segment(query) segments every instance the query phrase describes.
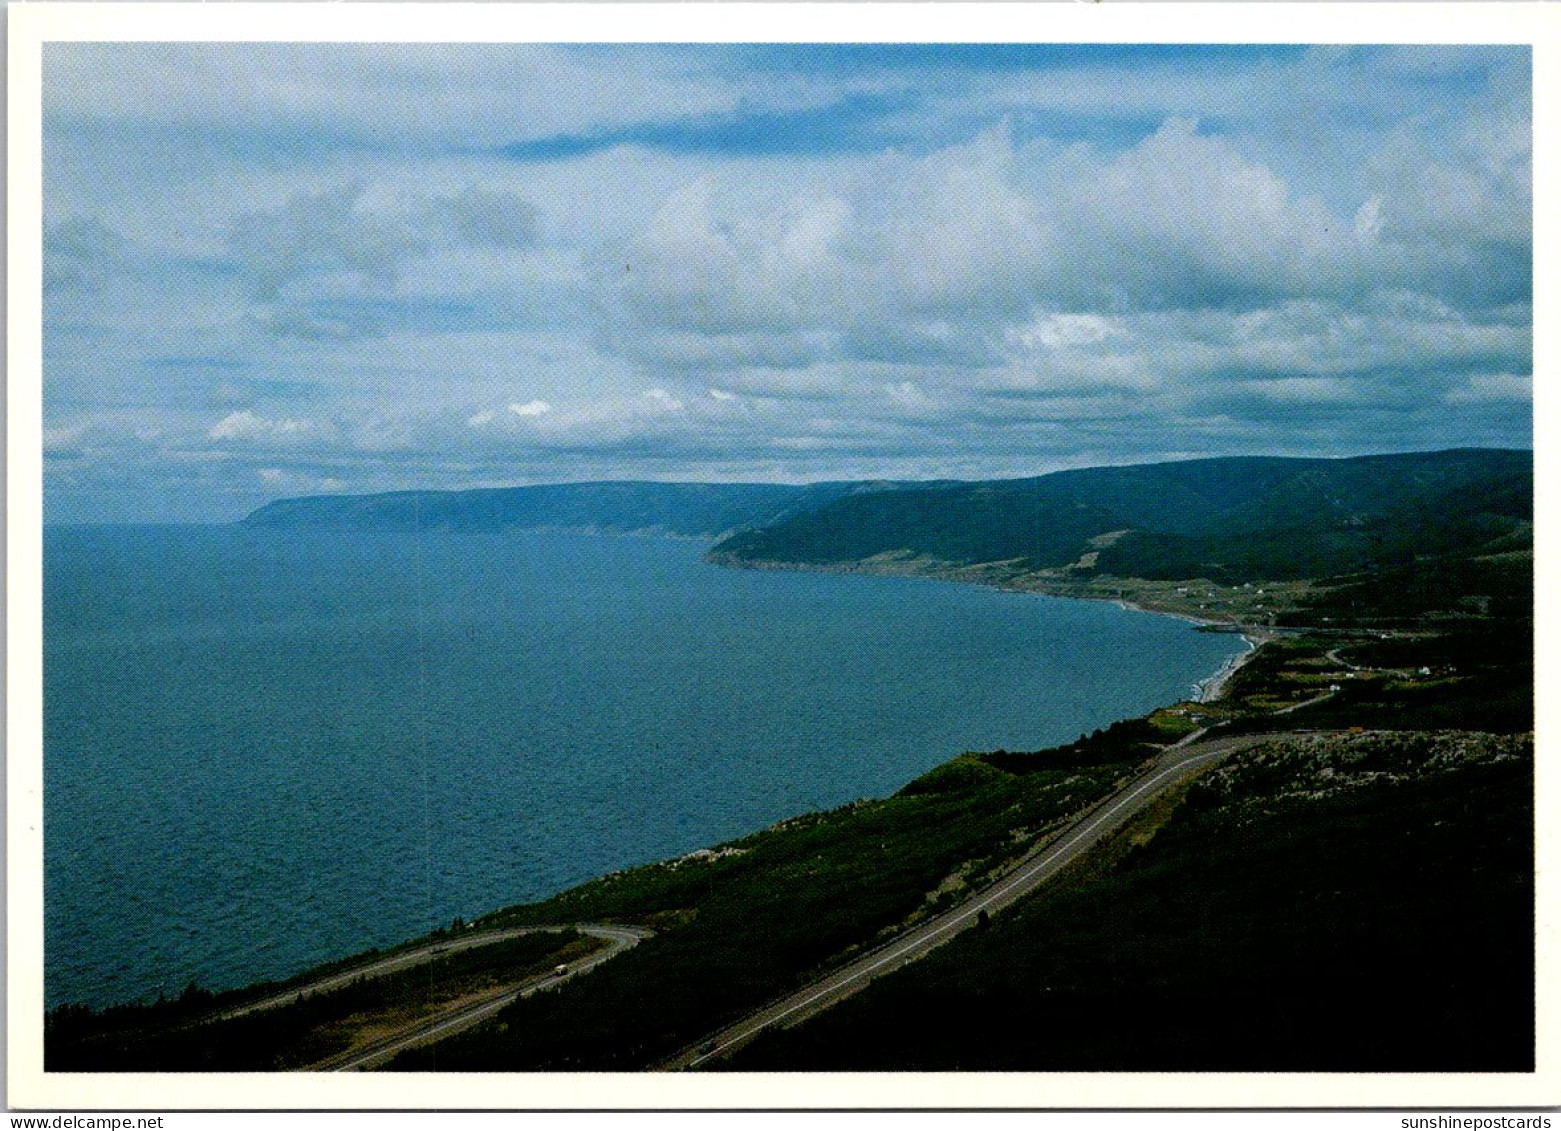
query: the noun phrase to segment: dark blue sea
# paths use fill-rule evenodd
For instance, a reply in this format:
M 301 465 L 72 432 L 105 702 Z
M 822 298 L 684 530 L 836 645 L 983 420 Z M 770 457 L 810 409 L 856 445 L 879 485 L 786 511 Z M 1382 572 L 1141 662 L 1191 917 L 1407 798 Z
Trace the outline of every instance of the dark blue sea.
M 216 527 L 52 527 L 45 532 L 45 869 L 47 1002 L 101 1005 L 176 993 L 193 980 L 213 990 L 271 978 L 517 902 L 537 899 L 610 870 L 673 856 L 759 829 L 791 814 L 885 794 L 964 749 L 1043 747 L 1184 696 L 1242 646 L 1238 638 L 1106 604 L 1043 598 L 930 580 L 722 569 L 703 563 L 697 542 L 550 533 L 422 534 L 268 531 Z

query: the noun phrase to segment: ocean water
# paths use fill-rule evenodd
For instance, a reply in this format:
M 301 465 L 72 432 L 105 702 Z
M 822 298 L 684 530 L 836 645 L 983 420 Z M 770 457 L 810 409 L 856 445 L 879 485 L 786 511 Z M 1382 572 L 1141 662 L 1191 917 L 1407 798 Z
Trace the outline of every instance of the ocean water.
M 965 749 L 1036 749 L 1186 695 L 1242 646 L 1238 638 L 1106 604 L 1042 598 L 929 580 L 721 569 L 702 563 L 696 542 L 551 533 L 382 534 L 205 527 L 54 528 L 45 531 L 45 933 L 47 1002 L 101 1005 L 176 993 L 192 980 L 214 990 L 278 976 L 516 902 L 532 900 L 616 868 L 682 854 L 805 811 L 887 793 Z

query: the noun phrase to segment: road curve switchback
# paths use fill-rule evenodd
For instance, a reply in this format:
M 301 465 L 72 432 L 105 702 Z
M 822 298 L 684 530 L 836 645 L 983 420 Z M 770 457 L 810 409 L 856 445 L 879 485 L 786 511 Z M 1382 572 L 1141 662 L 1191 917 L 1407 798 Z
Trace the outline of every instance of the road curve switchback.
M 396 953 L 378 961 L 336 972 L 307 983 L 295 985 L 265 998 L 204 1017 L 202 1021 L 223 1021 L 262 1011 L 293 1004 L 300 998 L 340 988 L 361 979 L 380 977 L 457 953 L 494 944 L 533 933 L 556 932 L 575 929 L 587 934 L 602 932 L 637 932 L 639 938 L 648 937 L 650 932 L 635 928 L 593 924 L 573 925 L 542 925 L 456 934 Z M 598 934 L 597 937 L 609 938 L 610 934 Z
M 414 1026 L 386 1037 L 368 1046 L 361 1046 L 311 1066 L 310 1071 L 350 1071 L 370 1069 L 384 1064 L 402 1051 L 448 1037 L 488 1019 L 514 1001 L 557 986 L 607 961 L 649 937 L 653 932 L 637 927 L 596 924 L 569 925 L 518 929 L 505 935 L 535 931 L 573 929 L 581 933 L 606 940 L 609 946 L 569 964 L 564 971 L 535 976 L 517 985 L 511 985 L 475 1001 L 426 1019 Z M 496 941 L 493 932 L 488 941 Z
M 662 1071 L 690 1070 L 729 1054 L 768 1028 L 793 1025 L 832 1006 L 865 986 L 873 979 L 916 960 L 978 922 L 980 915 L 998 912 L 1038 889 L 1149 807 L 1164 792 L 1195 773 L 1239 751 L 1283 736 L 1275 733 L 1203 739 L 1200 731 L 1166 750 L 1150 766 L 1088 810 L 1061 833 L 1040 843 L 999 879 L 956 906 L 805 987 L 720 1030 L 654 1067 Z

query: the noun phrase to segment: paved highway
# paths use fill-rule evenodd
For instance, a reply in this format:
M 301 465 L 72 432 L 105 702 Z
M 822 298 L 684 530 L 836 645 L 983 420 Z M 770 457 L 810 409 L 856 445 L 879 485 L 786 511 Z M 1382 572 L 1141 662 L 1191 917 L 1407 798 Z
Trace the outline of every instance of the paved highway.
M 342 987 L 362 978 L 379 977 L 455 953 L 489 945 L 532 933 L 564 931 L 570 927 L 548 925 L 495 930 L 451 936 L 411 950 L 399 952 L 382 960 L 329 975 L 306 984 L 295 986 L 266 998 L 207 1017 L 202 1020 L 226 1020 L 252 1013 L 292 1004 L 301 996 L 319 993 Z M 619 931 L 628 929 L 593 925 L 581 925 L 575 929 L 591 935 L 599 931 Z
M 451 1036 L 492 1016 L 513 1001 L 556 986 L 607 961 L 651 935 L 650 931 L 639 928 L 579 923 L 572 928 L 582 933 L 607 940 L 610 946 L 570 964 L 565 972 L 536 976 L 516 985 L 511 985 L 475 1001 L 422 1021 L 412 1027 L 384 1038 L 368 1046 L 354 1049 L 311 1066 L 311 1071 L 351 1071 L 378 1067 L 406 1049 Z M 563 927 L 524 928 L 523 931 L 568 929 Z
M 1039 844 L 1003 877 L 955 907 L 812 984 L 722 1030 L 655 1067 L 664 1071 L 695 1068 L 712 1059 L 727 1055 L 770 1026 L 790 1026 L 825 1009 L 864 987 L 875 977 L 910 963 L 977 923 L 981 912 L 994 913 L 1025 897 L 1091 850 L 1145 809 L 1166 790 L 1195 772 L 1236 752 L 1280 736 L 1248 735 L 1200 741 L 1201 731 L 1163 752 L 1153 765 L 1093 807 L 1058 836 Z

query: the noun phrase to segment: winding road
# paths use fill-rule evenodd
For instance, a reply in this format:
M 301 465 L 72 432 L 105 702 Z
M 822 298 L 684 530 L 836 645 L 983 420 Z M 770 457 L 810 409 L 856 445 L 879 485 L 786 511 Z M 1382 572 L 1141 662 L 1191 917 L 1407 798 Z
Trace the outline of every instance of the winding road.
M 576 924 L 571 927 L 555 926 L 516 929 L 508 932 L 489 932 L 488 942 L 523 933 L 571 929 L 609 941 L 608 947 L 569 964 L 566 970 L 533 977 L 436 1015 L 366 1046 L 360 1046 L 311 1066 L 312 1071 L 353 1071 L 374 1068 L 387 1062 L 402 1051 L 433 1041 L 444 1039 L 491 1017 L 513 1001 L 556 986 L 607 961 L 653 934 L 642 928 L 597 924 Z
M 336 989 L 364 978 L 379 977 L 422 964 L 447 955 L 493 944 L 529 934 L 576 929 L 583 933 L 606 937 L 598 932 L 628 930 L 602 924 L 533 926 L 490 931 L 454 936 L 394 954 L 376 962 L 343 970 L 308 983 L 293 986 L 263 999 L 215 1014 L 202 1020 L 228 1020 L 257 1012 L 293 1004 L 298 998 Z
M 545 974 L 534 975 L 472 999 L 463 1000 L 365 1045 L 358 1046 L 309 1067 L 309 1071 L 348 1071 L 378 1066 L 405 1049 L 450 1036 L 492 1016 L 510 1002 L 559 985 L 605 962 L 655 933 L 645 928 L 608 924 L 582 923 L 530 926 L 477 932 L 448 937 L 397 953 L 380 960 L 333 973 L 233 1009 L 210 1015 L 193 1024 L 227 1020 L 296 1003 L 300 998 L 334 990 L 364 978 L 381 977 L 462 952 L 537 933 L 559 933 L 571 930 L 606 941 L 610 945 Z
M 1115 833 L 1169 789 L 1190 775 L 1239 751 L 1284 736 L 1273 734 L 1247 735 L 1200 740 L 1203 732 L 1197 732 L 1164 751 L 1151 766 L 1093 807 L 1059 835 L 1036 846 L 1005 875 L 964 902 L 822 978 L 703 1039 L 655 1067 L 662 1071 L 688 1070 L 728 1054 L 774 1025 L 790 1026 L 829 1007 L 866 986 L 874 978 L 914 961 L 978 922 L 982 913 L 995 913 L 1033 892 Z

